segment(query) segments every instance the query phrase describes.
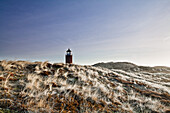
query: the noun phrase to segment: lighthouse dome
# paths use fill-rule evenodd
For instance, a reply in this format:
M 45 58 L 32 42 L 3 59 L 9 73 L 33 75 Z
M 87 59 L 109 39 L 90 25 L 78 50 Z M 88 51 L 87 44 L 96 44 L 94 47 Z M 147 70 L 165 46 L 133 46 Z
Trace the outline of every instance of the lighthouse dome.
M 69 49 L 65 52 L 71 52 L 71 50 Z

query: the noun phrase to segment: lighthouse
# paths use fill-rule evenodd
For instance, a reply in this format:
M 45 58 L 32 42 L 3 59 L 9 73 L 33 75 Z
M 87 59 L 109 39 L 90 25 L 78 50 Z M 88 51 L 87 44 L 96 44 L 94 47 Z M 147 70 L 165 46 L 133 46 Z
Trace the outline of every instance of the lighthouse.
M 65 59 L 66 63 L 72 63 L 72 54 L 70 49 L 69 48 L 66 52 Z

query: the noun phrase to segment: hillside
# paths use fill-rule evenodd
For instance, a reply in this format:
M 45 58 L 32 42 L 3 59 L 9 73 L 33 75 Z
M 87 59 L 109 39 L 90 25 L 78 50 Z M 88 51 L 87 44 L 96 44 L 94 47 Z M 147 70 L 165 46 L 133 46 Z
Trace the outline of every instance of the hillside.
M 170 73 L 170 67 L 160 66 L 151 67 L 147 66 L 139 66 L 132 63 L 126 62 L 109 62 L 105 63 L 101 62 L 103 63 L 97 63 L 92 66 L 98 67 L 102 67 L 110 69 L 117 69 L 126 71 L 131 72 L 143 72 L 158 73 Z
M 158 73 L 140 72 L 136 73 L 115 69 L 108 69 L 99 67 L 89 66 L 84 66 L 72 64 L 67 64 L 57 63 L 51 64 L 47 62 L 38 62 L 16 61 L 4 61 L 0 61 L 0 112 L 55 112 L 60 112 L 64 113 L 71 112 L 75 113 L 94 112 L 103 112 L 108 113 L 112 112 L 123 113 L 136 113 L 143 112 L 166 113 L 170 112 L 170 74 L 166 73 Z

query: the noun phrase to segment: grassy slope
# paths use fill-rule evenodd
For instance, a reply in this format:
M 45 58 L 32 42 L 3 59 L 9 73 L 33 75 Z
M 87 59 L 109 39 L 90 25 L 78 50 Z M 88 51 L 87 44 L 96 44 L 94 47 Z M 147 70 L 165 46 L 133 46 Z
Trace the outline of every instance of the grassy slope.
M 71 64 L 51 64 L 47 62 L 37 62 L 15 61 L 0 61 L 0 107 L 4 110 L 8 109 L 12 111 L 21 112 L 26 112 L 30 111 L 37 112 L 98 112 L 120 112 L 124 113 L 131 112 L 168 112 L 170 105 L 170 90 L 169 84 L 164 81 L 169 81 L 169 74 L 155 74 L 147 72 L 135 73 L 131 73 L 119 70 L 114 69 L 110 70 L 108 69 L 90 66 L 83 66 Z

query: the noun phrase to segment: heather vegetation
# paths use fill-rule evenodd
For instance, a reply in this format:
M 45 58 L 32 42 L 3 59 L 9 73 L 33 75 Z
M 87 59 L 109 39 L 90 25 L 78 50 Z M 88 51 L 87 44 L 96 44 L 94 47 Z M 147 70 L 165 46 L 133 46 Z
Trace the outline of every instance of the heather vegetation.
M 46 62 L 39 62 L 17 61 L 7 61 L 3 60 L 5 61 L 0 61 L 0 112 L 44 112 L 57 112 L 68 113 L 66 112 L 77 113 L 91 112 L 106 113 L 114 112 L 121 113 L 159 113 L 170 112 L 170 73 L 158 73 L 139 71 L 135 72 L 116 69 L 109 69 L 100 67 L 88 66 L 84 66 L 72 64 L 55 63 L 53 64 Z

